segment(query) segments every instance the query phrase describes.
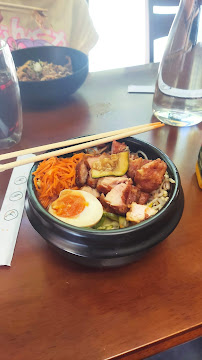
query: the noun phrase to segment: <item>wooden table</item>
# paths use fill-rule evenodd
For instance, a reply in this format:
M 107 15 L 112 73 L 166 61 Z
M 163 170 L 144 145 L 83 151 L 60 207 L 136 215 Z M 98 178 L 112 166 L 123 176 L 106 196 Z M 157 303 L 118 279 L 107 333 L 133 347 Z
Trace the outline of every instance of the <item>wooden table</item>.
M 83 267 L 68 261 L 49 247 L 46 242 L 32 227 L 24 213 L 11 268 L 0 268 L 0 351 L 2 360 L 65 360 L 69 359 L 82 360 L 99 360 L 115 358 L 125 358 L 129 360 L 141 359 L 202 334 L 202 238 L 201 234 L 202 194 L 197 184 L 195 173 L 195 166 L 202 137 L 202 124 L 188 128 L 177 128 L 166 126 L 160 129 L 139 135 L 138 138 L 148 141 L 163 150 L 175 163 L 180 173 L 185 196 L 185 209 L 179 225 L 167 239 L 152 249 L 140 261 L 124 267 L 111 270 L 95 270 Z M 84 85 L 72 98 L 66 106 L 46 111 L 24 111 L 24 129 L 21 142 L 13 150 L 59 141 L 67 138 L 152 122 L 152 94 L 127 94 L 128 84 L 151 84 L 155 82 L 157 71 L 157 64 L 90 74 Z M 11 172 L 0 173 L 0 206 L 6 190 Z

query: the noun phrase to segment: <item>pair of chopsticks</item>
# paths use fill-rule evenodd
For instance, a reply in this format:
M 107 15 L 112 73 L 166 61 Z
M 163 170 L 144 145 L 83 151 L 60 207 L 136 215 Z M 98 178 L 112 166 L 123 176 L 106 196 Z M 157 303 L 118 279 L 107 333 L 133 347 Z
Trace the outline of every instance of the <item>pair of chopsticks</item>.
M 35 11 L 45 13 L 49 11 L 46 9 L 30 6 L 18 4 L 7 3 L 5 2 L 0 2 L 0 10 L 4 10 L 11 11 L 15 10 L 23 12 L 31 11 Z
M 156 129 L 165 125 L 157 121 L 156 123 L 149 124 L 137 126 L 119 130 L 102 133 L 95 135 L 87 136 L 80 138 L 73 139 L 60 142 L 37 147 L 26 149 L 19 151 L 4 154 L 0 156 L 0 161 L 28 154 L 40 152 L 62 147 L 67 147 L 61 149 L 42 154 L 24 159 L 0 165 L 0 172 L 19 166 L 34 162 L 41 161 L 45 159 L 49 158 L 53 156 L 60 156 L 68 153 L 80 151 L 84 149 L 96 146 L 116 140 L 135 135 L 141 133 Z

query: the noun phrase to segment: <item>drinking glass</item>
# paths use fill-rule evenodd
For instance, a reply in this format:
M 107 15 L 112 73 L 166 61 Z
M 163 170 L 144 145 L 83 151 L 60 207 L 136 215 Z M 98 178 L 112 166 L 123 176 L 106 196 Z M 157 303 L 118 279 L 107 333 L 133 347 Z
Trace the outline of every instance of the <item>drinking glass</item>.
M 22 132 L 23 123 L 22 118 L 22 110 L 20 94 L 19 86 L 15 67 L 11 53 L 9 47 L 5 41 L 0 40 L 0 149 L 9 148 L 19 142 L 21 138 Z

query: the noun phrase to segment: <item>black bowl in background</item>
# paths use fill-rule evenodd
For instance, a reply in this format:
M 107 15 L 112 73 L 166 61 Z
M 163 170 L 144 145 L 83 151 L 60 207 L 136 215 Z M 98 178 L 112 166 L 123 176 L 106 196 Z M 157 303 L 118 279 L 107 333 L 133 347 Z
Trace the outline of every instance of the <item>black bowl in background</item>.
M 136 225 L 123 229 L 108 231 L 80 228 L 66 224 L 52 216 L 41 206 L 36 197 L 33 182 L 32 172 L 36 169 L 39 163 L 35 163 L 29 175 L 26 201 L 25 206 L 29 220 L 38 233 L 59 251 L 70 259 L 84 265 L 95 267 L 113 267 L 127 264 L 140 258 L 148 249 L 162 241 L 175 229 L 182 215 L 184 204 L 184 197 L 179 174 L 173 162 L 162 151 L 150 144 L 133 138 L 122 139 L 128 145 L 131 151 L 135 152 L 141 150 L 146 153 L 149 159 L 153 159 L 160 158 L 167 163 L 167 170 L 170 176 L 175 180 L 175 184 L 171 184 L 170 199 L 162 209 L 154 216 Z
M 28 60 L 40 61 L 45 61 L 59 65 L 64 65 L 67 63 L 66 56 L 71 57 L 73 74 L 59 79 L 43 81 L 19 81 L 21 96 L 23 105 L 49 105 L 65 102 L 69 96 L 75 92 L 84 82 L 88 73 L 88 59 L 87 55 L 80 51 L 71 48 L 54 46 L 43 46 L 39 47 L 35 47 L 17 50 L 12 52 L 13 59 L 16 67 L 22 66 Z

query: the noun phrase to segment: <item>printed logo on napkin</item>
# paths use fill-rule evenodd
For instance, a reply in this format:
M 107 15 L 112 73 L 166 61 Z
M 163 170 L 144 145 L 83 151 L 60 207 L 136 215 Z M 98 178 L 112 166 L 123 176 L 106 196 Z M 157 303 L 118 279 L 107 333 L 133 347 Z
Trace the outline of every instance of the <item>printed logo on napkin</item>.
M 25 197 L 27 186 L 27 180 L 33 163 L 14 168 L 11 176 L 5 196 L 0 213 L 0 266 L 5 265 L 10 266 L 12 259 L 15 246 L 21 221 L 24 208 Z M 20 156 L 16 159 L 19 160 L 34 156 L 33 154 L 28 155 Z

